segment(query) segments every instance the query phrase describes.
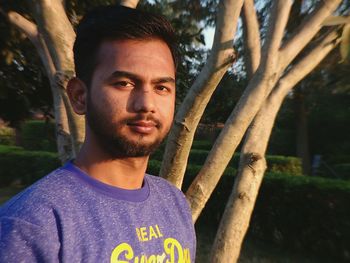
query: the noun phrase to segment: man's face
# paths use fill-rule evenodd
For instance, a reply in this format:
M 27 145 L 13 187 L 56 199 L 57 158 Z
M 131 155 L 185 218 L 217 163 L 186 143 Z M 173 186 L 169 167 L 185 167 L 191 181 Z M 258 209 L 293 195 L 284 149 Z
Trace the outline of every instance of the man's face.
M 97 62 L 88 93 L 87 112 L 87 121 L 88 127 L 100 145 L 112 158 L 123 157 L 136 157 L 149 155 L 161 142 L 169 131 L 173 120 L 175 101 L 175 68 L 171 52 L 165 43 L 157 39 L 140 41 L 130 40 L 104 41 L 101 45 L 97 55 Z

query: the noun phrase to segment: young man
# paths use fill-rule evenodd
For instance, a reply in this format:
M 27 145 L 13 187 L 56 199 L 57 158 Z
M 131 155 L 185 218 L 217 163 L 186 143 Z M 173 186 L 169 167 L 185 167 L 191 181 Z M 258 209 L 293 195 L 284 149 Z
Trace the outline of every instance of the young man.
M 42 179 L 7 202 L 0 210 L 0 262 L 170 262 L 194 262 L 195 252 L 195 235 L 190 210 L 183 194 L 161 178 L 145 174 L 150 153 L 159 145 L 170 129 L 173 119 L 175 100 L 175 72 L 177 56 L 173 30 L 168 22 L 162 17 L 123 7 L 109 6 L 95 9 L 84 17 L 78 27 L 76 40 L 74 46 L 74 55 L 77 77 L 70 80 L 67 90 L 73 107 L 76 113 L 86 115 L 86 138 L 79 154 L 75 159 Z

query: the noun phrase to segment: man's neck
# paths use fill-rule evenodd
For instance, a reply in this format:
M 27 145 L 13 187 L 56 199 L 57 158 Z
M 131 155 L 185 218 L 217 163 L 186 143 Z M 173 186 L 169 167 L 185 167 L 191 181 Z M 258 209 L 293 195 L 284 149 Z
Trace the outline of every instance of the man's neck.
M 93 178 L 109 185 L 125 189 L 141 189 L 148 162 L 149 156 L 112 159 L 105 153 L 96 148 L 92 149 L 86 144 L 84 144 L 74 163 L 77 166 Z

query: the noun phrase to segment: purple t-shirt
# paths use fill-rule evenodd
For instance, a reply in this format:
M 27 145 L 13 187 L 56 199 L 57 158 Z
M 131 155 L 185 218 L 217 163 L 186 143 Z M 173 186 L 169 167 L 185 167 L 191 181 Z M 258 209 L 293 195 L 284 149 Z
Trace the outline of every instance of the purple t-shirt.
M 120 189 L 103 183 L 92 178 L 71 163 L 67 163 L 65 166 L 56 170 L 14 197 L 0 208 L 0 262 L 141 262 L 194 262 L 196 242 L 194 230 L 189 207 L 183 194 L 164 179 L 146 174 L 141 189 L 133 190 Z

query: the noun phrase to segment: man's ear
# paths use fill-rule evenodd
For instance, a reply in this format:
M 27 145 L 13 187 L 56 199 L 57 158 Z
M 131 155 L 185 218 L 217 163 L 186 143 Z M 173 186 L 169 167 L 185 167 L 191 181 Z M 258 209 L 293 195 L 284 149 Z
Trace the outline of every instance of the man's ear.
M 83 81 L 82 82 L 79 78 L 73 77 L 75 78 L 70 79 L 67 85 L 67 93 L 71 104 L 75 113 L 79 115 L 84 115 L 86 112 L 86 104 L 87 92 L 87 88 Z

